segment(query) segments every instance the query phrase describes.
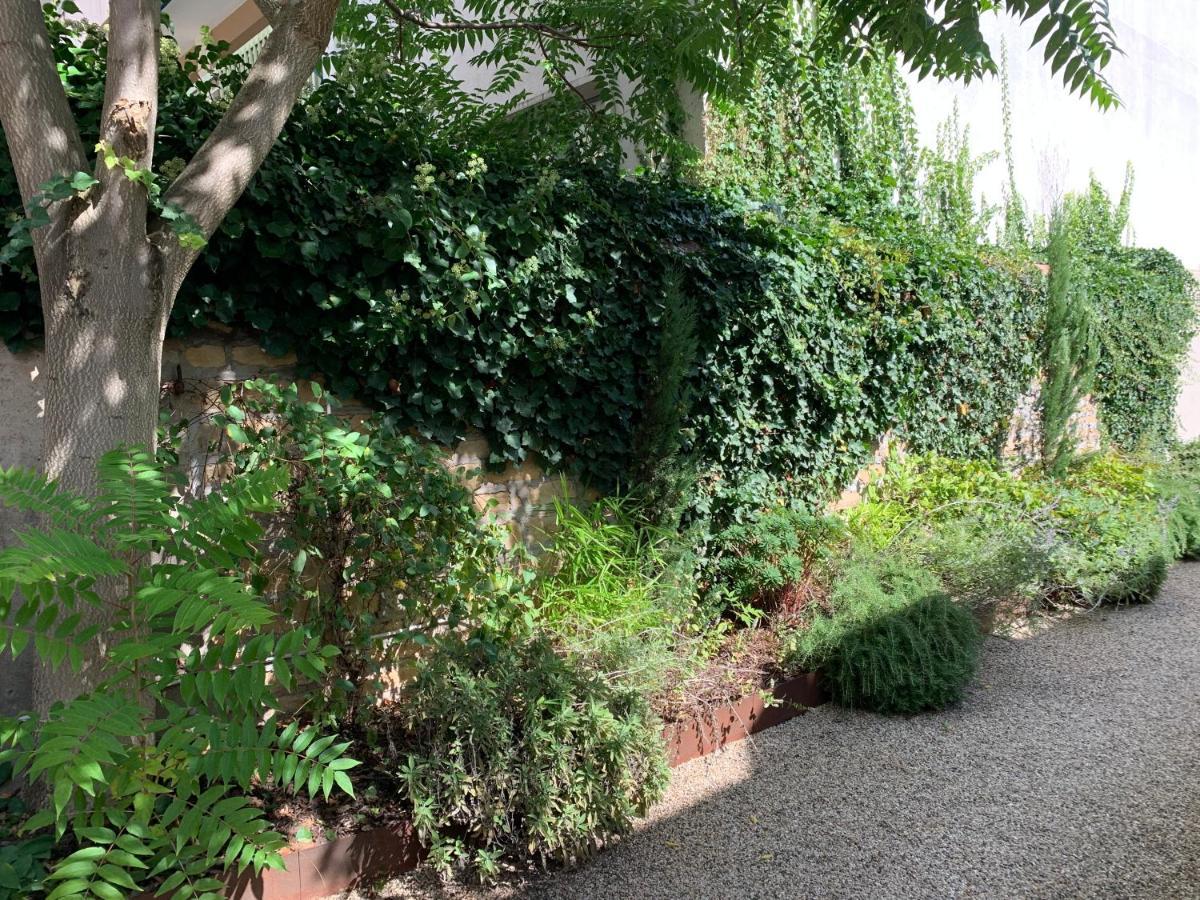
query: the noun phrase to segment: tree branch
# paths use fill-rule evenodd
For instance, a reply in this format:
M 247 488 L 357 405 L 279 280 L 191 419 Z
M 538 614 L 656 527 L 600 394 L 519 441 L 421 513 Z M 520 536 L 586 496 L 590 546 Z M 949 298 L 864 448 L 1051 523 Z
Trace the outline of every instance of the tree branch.
M 256 6 L 267 21 L 274 27 L 279 18 L 284 4 L 283 0 L 254 0 Z
M 138 168 L 148 170 L 152 167 L 158 100 L 160 8 L 158 0 L 111 0 L 109 10 L 109 35 L 105 93 L 99 138 L 118 156 L 132 160 Z M 148 197 L 146 185 L 131 181 L 120 165 L 110 169 L 98 159 L 97 176 L 102 186 L 98 215 L 113 232 L 112 239 L 120 241 L 128 237 L 138 241 L 144 240 Z
M 586 111 L 593 117 L 599 117 L 598 112 L 576 84 L 569 79 L 559 63 L 550 57 L 545 37 L 538 33 L 537 41 L 544 59 L 553 70 L 555 75 L 575 94 Z
M 206 238 L 211 236 L 247 186 L 269 152 L 328 45 L 340 0 L 298 0 L 280 7 L 275 25 L 248 77 L 217 126 L 165 195 L 164 203 L 177 206 L 193 218 Z M 170 302 L 199 251 L 182 246 L 162 229 L 156 237 L 165 250 L 164 289 Z
M 4 0 L 0 5 L 0 118 L 26 210 L 32 197 L 41 185 L 55 177 L 85 169 L 86 159 L 80 137 L 58 74 L 39 0 Z M 40 255 L 46 236 L 39 231 L 33 236 Z

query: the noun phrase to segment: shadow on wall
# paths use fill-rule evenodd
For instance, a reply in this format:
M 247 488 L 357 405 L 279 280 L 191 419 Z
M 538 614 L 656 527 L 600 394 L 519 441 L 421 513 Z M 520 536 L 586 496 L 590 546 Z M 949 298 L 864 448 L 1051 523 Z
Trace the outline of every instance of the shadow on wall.
M 0 463 L 0 467 L 39 468 L 41 461 L 43 386 L 41 375 L 43 369 L 41 352 L 13 354 L 0 342 Z M 30 694 L 32 655 L 30 651 L 14 662 L 8 655 L 0 656 L 0 716 L 27 710 L 32 702 Z M 0 547 L 8 545 L 14 530 L 32 524 L 31 516 L 0 506 Z

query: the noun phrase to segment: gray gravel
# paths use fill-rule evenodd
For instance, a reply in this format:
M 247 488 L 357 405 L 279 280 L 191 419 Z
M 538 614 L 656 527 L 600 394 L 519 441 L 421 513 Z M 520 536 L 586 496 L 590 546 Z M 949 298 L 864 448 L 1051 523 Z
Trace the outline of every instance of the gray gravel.
M 548 898 L 949 898 L 1200 898 L 1200 563 L 1176 568 L 1161 599 L 1151 606 L 1092 612 L 1021 641 L 989 639 L 980 677 L 963 704 L 942 713 L 892 719 L 826 707 L 676 771 L 668 795 L 635 834 L 582 867 L 485 893 L 451 889 L 448 894 Z M 394 882 L 375 897 L 447 896 L 420 878 Z

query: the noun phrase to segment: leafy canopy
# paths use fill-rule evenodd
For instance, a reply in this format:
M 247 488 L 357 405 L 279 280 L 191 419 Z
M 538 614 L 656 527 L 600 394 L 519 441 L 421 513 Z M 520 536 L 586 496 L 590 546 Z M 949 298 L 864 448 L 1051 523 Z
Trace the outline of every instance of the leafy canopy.
M 476 98 L 500 103 L 504 114 L 546 96 L 568 101 L 592 123 L 614 114 L 613 123 L 628 135 L 653 142 L 662 127 L 680 124 L 680 84 L 717 98 L 736 96 L 750 86 L 759 65 L 799 55 L 859 62 L 874 56 L 898 56 L 919 75 L 967 80 L 998 72 L 981 27 L 981 16 L 990 12 L 1010 14 L 1037 23 L 1032 44 L 1044 46 L 1046 62 L 1072 92 L 1084 93 L 1103 109 L 1118 102 L 1103 72 L 1117 48 L 1106 0 L 813 0 L 768 0 L 753 6 L 727 0 L 665 0 L 653 3 L 629 3 L 622 0 L 469 0 L 457 3 L 446 0 L 367 0 L 343 5 L 336 31 L 344 48 L 339 66 L 405 81 L 451 108 L 462 109 L 459 81 L 468 66 L 475 68 Z M 798 41 L 798 23 L 810 15 L 818 25 L 810 40 Z

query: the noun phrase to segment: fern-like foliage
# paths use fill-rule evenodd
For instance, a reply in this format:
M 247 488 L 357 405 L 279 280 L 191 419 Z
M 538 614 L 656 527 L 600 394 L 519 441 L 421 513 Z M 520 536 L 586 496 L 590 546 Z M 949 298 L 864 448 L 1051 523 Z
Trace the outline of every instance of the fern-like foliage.
M 0 501 L 41 515 L 43 528 L 17 533 L 14 545 L 0 551 L 0 653 L 21 654 L 31 643 L 39 657 L 54 667 L 90 668 L 89 691 L 55 706 L 45 715 L 0 720 L 0 767 L 44 787 L 50 802 L 25 823 L 28 831 L 49 830 L 61 850 L 43 884 L 50 898 L 87 897 L 111 900 L 153 888 L 161 897 L 223 897 L 219 870 L 278 867 L 283 841 L 244 793 L 255 782 L 311 793 L 353 792 L 347 743 L 294 722 L 282 728 L 275 690 L 294 690 L 298 681 L 320 679 L 334 650 L 299 631 L 287 630 L 249 583 L 262 530 L 254 515 L 271 511 L 288 476 L 270 467 L 233 480 L 222 494 L 184 503 L 153 455 L 135 447 L 106 454 L 98 463 L 99 489 L 94 498 L 77 497 L 33 472 L 0 471 Z M 11 889 L 0 880 L 0 898 L 27 896 L 23 885 Z

